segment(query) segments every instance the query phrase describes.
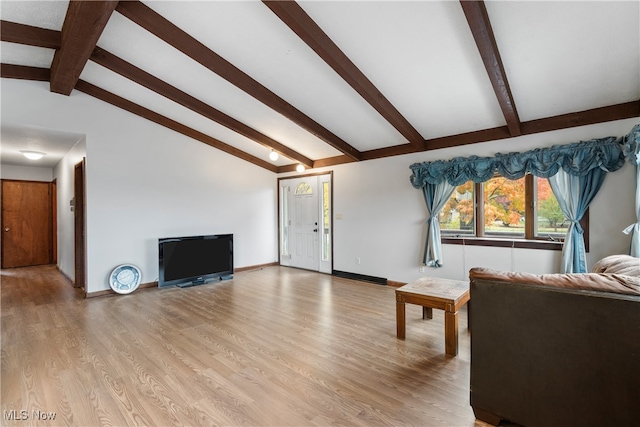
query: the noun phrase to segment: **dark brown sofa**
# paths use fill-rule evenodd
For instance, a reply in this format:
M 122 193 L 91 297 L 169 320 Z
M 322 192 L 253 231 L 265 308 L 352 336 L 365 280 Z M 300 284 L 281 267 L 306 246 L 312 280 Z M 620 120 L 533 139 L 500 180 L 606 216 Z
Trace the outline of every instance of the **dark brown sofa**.
M 496 425 L 503 419 L 524 426 L 640 426 L 640 259 L 627 256 L 613 256 L 600 261 L 594 268 L 597 273 L 540 275 L 504 272 L 475 268 L 470 271 L 471 308 L 470 313 L 471 353 L 470 401 L 477 419 Z

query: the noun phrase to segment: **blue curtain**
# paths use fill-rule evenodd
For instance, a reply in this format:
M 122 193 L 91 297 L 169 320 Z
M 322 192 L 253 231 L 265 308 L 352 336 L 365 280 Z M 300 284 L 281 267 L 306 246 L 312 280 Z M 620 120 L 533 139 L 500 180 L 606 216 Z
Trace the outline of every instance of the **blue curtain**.
M 563 212 L 570 222 L 565 238 L 563 247 L 561 273 L 587 273 L 587 267 L 583 231 L 579 222 L 602 185 L 606 174 L 605 170 L 594 168 L 582 176 L 571 175 L 562 170 L 549 179 L 552 190 Z
M 442 267 L 442 259 L 441 238 L 439 222 L 439 215 L 444 206 L 457 187 L 445 181 L 438 184 L 427 184 L 422 187 L 425 200 L 430 216 L 427 221 L 428 227 L 424 256 L 424 264 L 431 267 Z
M 640 257 L 640 124 L 635 126 L 629 134 L 625 137 L 624 150 L 624 155 L 628 158 L 630 163 L 635 166 L 635 203 L 636 223 L 632 224 L 625 228 L 624 233 L 631 234 L 630 255 L 636 257 Z
M 621 168 L 625 161 L 623 146 L 624 138 L 609 137 L 537 149 L 519 153 L 515 152 L 504 154 L 499 153 L 492 157 L 458 157 L 448 161 L 440 161 L 417 163 L 411 165 L 412 174 L 409 180 L 415 189 L 422 189 L 431 216 L 428 222 L 429 228 L 425 245 L 425 264 L 436 268 L 442 265 L 440 231 L 437 215 L 447 200 L 440 200 L 440 196 L 446 194 L 445 190 L 436 191 L 437 185 L 447 183 L 451 186 L 456 187 L 468 181 L 479 182 L 486 182 L 497 173 L 509 179 L 519 179 L 528 173 L 544 178 L 549 178 L 563 171 L 563 175 L 574 176 L 567 184 L 556 184 L 557 189 L 553 190 L 558 200 L 565 198 L 566 214 L 572 221 L 567 237 L 572 243 L 565 242 L 563 260 L 571 259 L 571 264 L 566 267 L 576 271 L 586 269 L 584 242 L 579 222 L 593 197 L 601 185 L 606 172 L 612 172 Z M 575 188 L 581 188 L 580 197 L 575 202 L 571 199 Z

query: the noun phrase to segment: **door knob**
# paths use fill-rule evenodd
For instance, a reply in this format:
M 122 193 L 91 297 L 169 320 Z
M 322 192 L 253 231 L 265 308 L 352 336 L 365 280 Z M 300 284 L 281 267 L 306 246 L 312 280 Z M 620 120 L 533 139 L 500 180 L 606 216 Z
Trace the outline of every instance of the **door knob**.
M 4 230 L 6 232 L 8 232 L 10 230 L 7 226 Z
M 317 228 L 312 231 L 317 232 L 318 232 L 318 229 Z

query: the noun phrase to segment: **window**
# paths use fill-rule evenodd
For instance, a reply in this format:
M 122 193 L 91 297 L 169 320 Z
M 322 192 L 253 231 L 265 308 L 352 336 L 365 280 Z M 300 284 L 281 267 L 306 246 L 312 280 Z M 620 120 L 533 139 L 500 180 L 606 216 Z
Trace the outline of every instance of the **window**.
M 290 201 L 289 199 L 290 187 L 287 185 L 282 186 L 280 191 L 281 209 L 281 220 L 280 224 L 281 232 L 281 255 L 284 257 L 290 257 L 289 250 L 289 239 L 290 210 Z
M 442 235 L 448 234 L 459 235 L 475 235 L 475 208 L 474 183 L 470 181 L 457 187 L 453 194 L 442 210 L 439 216 L 439 221 Z
M 525 179 L 513 180 L 509 180 L 501 176 L 497 176 L 483 184 L 483 195 L 484 235 L 488 236 L 521 238 L 525 238 Z
M 308 195 L 312 195 L 313 193 L 313 189 L 309 184 L 305 182 L 301 182 L 296 188 L 295 192 L 295 196 Z
M 484 183 L 474 183 L 470 181 L 457 187 L 439 215 L 439 219 L 443 241 L 447 243 L 456 243 L 456 239 L 471 237 L 482 239 L 486 245 L 494 245 L 491 241 L 504 240 L 519 241 L 518 247 L 541 247 L 541 245 L 524 245 L 524 241 L 546 242 L 556 244 L 563 240 L 569 225 L 569 221 L 562 212 L 547 179 L 527 175 L 519 180 L 509 180 L 499 175 Z M 585 231 L 585 245 L 588 245 L 588 217 L 586 213 L 582 224 Z
M 536 193 L 536 200 L 537 214 L 535 218 L 535 236 L 544 238 L 547 237 L 551 240 L 558 239 L 562 239 L 568 230 L 569 222 L 559 206 L 558 202 L 552 191 L 547 179 L 535 177 Z
M 326 181 L 322 183 L 322 225 L 321 229 L 322 233 L 322 261 L 330 261 L 332 252 L 330 228 L 331 224 L 331 207 L 330 186 L 330 182 Z

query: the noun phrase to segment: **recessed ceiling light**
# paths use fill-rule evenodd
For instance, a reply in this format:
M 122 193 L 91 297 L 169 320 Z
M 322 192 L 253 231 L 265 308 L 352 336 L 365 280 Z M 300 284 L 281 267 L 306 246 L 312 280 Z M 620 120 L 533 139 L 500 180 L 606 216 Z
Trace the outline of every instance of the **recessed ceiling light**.
M 33 160 L 37 160 L 42 158 L 45 154 L 45 153 L 35 151 L 21 150 L 23 151 L 19 151 L 28 159 Z
M 301 164 L 298 164 L 296 168 L 297 172 L 301 173 L 305 171 L 305 166 Z
M 279 158 L 279 157 L 278 153 L 273 150 L 272 150 L 269 155 L 270 160 L 275 161 Z

